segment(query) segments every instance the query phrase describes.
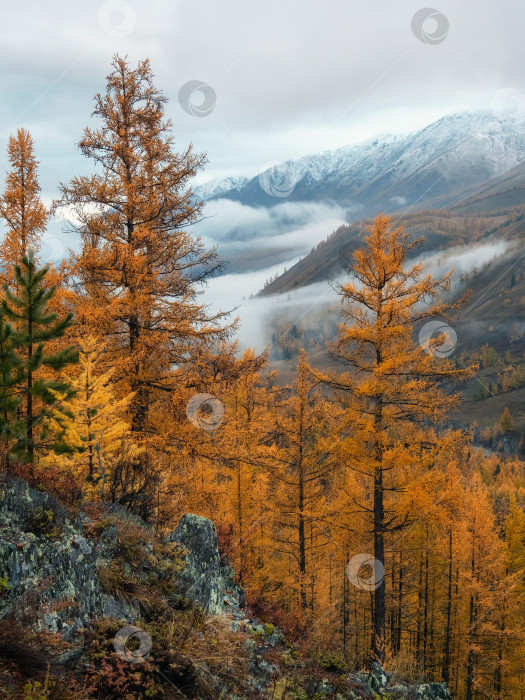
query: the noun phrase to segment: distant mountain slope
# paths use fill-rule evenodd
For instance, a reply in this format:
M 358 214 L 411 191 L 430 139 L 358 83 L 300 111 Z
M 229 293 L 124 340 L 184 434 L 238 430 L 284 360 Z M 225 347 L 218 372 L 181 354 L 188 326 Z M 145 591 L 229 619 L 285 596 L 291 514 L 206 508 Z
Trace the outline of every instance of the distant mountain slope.
M 525 162 L 522 162 L 503 175 L 486 183 L 476 190 L 471 196 L 451 207 L 452 210 L 469 214 L 501 209 L 507 209 L 525 204 Z
M 484 242 L 503 237 L 511 238 L 515 237 L 525 239 L 524 206 L 506 212 L 486 213 L 468 217 L 462 211 L 440 210 L 425 211 L 407 215 L 397 214 L 392 217 L 394 225 L 402 224 L 407 232 L 414 238 L 424 237 L 424 243 L 418 252 L 423 254 L 457 245 L 465 245 L 471 242 Z M 324 241 L 319 244 L 306 256 L 262 290 L 259 296 L 266 296 L 290 291 L 318 282 L 335 278 L 348 268 L 355 250 L 363 245 L 363 239 L 372 220 L 367 220 L 348 226 L 342 226 Z
M 465 113 L 445 117 L 408 136 L 382 136 L 357 144 L 283 163 L 251 179 L 231 178 L 206 184 L 196 189 L 197 195 L 207 200 L 221 198 L 237 201 L 247 205 L 272 207 L 284 201 L 331 201 L 349 209 L 350 221 L 374 215 L 378 210 L 393 212 L 409 206 L 414 210 L 447 206 L 476 192 L 478 187 L 492 178 L 501 176 L 525 159 L 525 130 L 511 119 L 497 117 L 489 113 Z

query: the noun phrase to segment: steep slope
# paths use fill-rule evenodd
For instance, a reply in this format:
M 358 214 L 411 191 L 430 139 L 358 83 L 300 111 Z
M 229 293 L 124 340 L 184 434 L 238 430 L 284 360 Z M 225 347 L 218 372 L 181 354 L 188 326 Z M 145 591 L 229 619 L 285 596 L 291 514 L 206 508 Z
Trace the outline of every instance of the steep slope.
M 455 212 L 469 214 L 473 214 L 502 209 L 507 209 L 525 204 L 525 162 L 522 162 L 500 177 L 493 179 L 479 187 L 469 198 L 460 201 L 450 208 Z
M 424 242 L 418 252 L 423 255 L 453 246 L 463 246 L 475 241 L 486 241 L 498 240 L 503 236 L 510 238 L 518 238 L 525 237 L 525 224 L 522 219 L 525 206 L 507 212 L 481 213 L 477 216 L 465 215 L 462 210 L 435 210 L 406 215 L 399 214 L 392 217 L 393 223 L 397 225 L 402 224 L 407 232 L 414 238 L 424 237 Z M 355 250 L 362 246 L 368 227 L 373 220 L 366 220 L 347 226 L 342 226 L 317 246 L 306 256 L 262 290 L 259 296 L 266 296 L 291 291 L 315 283 L 335 278 L 347 269 Z

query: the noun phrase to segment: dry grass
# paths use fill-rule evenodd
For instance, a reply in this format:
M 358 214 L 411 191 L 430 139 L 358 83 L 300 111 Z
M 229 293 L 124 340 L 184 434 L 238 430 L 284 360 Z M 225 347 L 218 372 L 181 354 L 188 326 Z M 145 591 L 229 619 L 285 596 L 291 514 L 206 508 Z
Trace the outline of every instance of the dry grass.
M 87 691 L 61 668 L 54 665 L 52 658 L 56 640 L 53 635 L 37 634 L 27 631 L 13 616 L 2 620 L 0 627 L 0 698 L 25 699 L 30 698 L 52 700 L 79 700 L 88 697 Z

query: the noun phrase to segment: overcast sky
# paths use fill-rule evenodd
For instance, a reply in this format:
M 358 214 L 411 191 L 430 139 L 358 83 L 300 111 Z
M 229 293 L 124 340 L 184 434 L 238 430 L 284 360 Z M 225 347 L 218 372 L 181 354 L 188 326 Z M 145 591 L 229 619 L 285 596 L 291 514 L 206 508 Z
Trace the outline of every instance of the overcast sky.
M 226 174 L 254 174 L 277 161 L 340 146 L 380 133 L 416 129 L 453 110 L 489 108 L 501 89 L 525 90 L 523 69 L 525 8 L 519 0 L 492 1 L 482 0 L 440 1 L 434 6 L 439 14 L 412 28 L 414 15 L 426 6 L 418 0 L 131 0 L 112 0 L 106 3 L 57 0 L 22 0 L 2 6 L 2 97 L 0 104 L 0 147 L 4 153 L 7 135 L 22 124 L 34 134 L 41 163 L 41 177 L 45 198 L 55 196 L 57 183 L 91 167 L 77 152 L 75 146 L 92 110 L 92 96 L 103 87 L 113 52 L 128 54 L 133 61 L 149 56 L 158 84 L 170 100 L 168 110 L 181 148 L 191 140 L 197 149 L 208 151 L 209 165 L 205 179 Z M 210 85 L 216 97 L 215 108 L 205 117 L 192 116 L 182 109 L 177 98 L 182 85 L 195 79 Z M 197 105 L 203 93 L 193 93 L 192 99 Z

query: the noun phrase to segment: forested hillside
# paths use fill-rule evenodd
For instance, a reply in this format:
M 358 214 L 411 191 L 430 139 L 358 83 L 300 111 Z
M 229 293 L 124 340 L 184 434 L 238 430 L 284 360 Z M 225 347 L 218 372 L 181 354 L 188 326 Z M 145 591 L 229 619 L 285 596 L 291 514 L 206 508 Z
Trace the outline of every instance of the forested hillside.
M 414 238 L 423 237 L 423 242 L 418 252 L 421 256 L 428 257 L 431 252 L 437 255 L 448 248 L 496 243 L 502 240 L 520 241 L 525 235 L 525 224 L 523 220 L 525 205 L 521 203 L 502 210 L 491 210 L 473 214 L 466 214 L 464 207 L 458 208 L 395 215 L 392 218 L 394 222 L 402 225 Z M 355 250 L 362 246 L 364 236 L 372 220 L 367 220 L 346 226 L 341 226 L 313 249 L 310 253 L 288 270 L 267 284 L 260 292 L 261 296 L 289 292 L 311 284 L 336 278 L 347 270 Z
M 15 697 L 182 697 L 181 669 L 190 667 L 196 654 L 203 675 L 239 673 L 241 653 L 227 632 L 195 618 L 168 616 L 181 609 L 168 595 L 155 624 L 159 592 L 181 571 L 178 565 L 164 570 L 158 560 L 170 543 L 163 539 L 188 512 L 215 521 L 222 558 L 231 563 L 250 611 L 266 624 L 259 637 L 272 637 L 274 624 L 284 631 L 288 647 L 280 649 L 279 663 L 330 674 L 331 684 L 323 697 L 373 697 L 337 694 L 337 680 L 380 663 L 404 682 L 446 682 L 457 700 L 524 698 L 525 682 L 525 464 L 519 455 L 494 454 L 474 444 L 474 428 L 450 424 L 464 392 L 473 391 L 481 371 L 504 389 L 523 387 L 523 368 L 506 369 L 512 358 L 483 330 L 479 337 L 458 330 L 459 346 L 450 350 L 450 325 L 456 317 L 471 322 L 480 308 L 501 319 L 523 301 L 524 269 L 495 287 L 499 292 L 485 300 L 483 275 L 497 279 L 494 262 L 453 288 L 451 272 L 429 274 L 418 260 L 431 248 L 477 243 L 505 234 L 510 244 L 522 238 L 523 206 L 504 213 L 425 212 L 393 220 L 379 214 L 374 221 L 335 232 L 287 276 L 267 288 L 267 293 L 326 279 L 319 274 L 344 263 L 346 277 L 335 286 L 340 303 L 340 326 L 329 325 L 310 348 L 299 330 L 293 335 L 294 374 L 283 381 L 270 363 L 269 353 L 241 352 L 235 340 L 236 320 L 226 312 L 212 312 L 199 295 L 207 280 L 221 272 L 220 250 L 207 249 L 197 236 L 201 212 L 191 181 L 206 164 L 191 146 L 176 152 L 164 96 L 156 86 L 148 60 L 138 64 L 115 56 L 104 92 L 95 96 L 93 125 L 83 131 L 78 147 L 93 169 L 63 185 L 50 212 L 40 199 L 38 145 L 27 131 L 21 128 L 10 137 L 0 215 L 5 233 L 0 245 L 1 274 L 4 283 L 0 309 L 0 429 L 3 479 L 25 479 L 35 489 L 54 496 L 76 514 L 113 505 L 125 507 L 155 531 L 114 535 L 119 567 L 103 567 L 102 577 L 129 604 L 139 606 L 153 636 L 151 666 L 116 664 L 112 649 L 118 614 L 87 632 L 99 665 L 89 666 L 80 684 L 52 694 L 54 668 L 46 676 L 26 668 Z M 66 212 L 82 245 L 58 266 L 44 266 L 38 256 L 43 232 L 55 212 Z M 252 697 L 321 698 L 307 693 L 292 677 Z M 44 507 L 33 525 L 32 534 L 54 542 L 62 536 Z M 502 410 L 490 436 L 496 445 L 514 430 L 512 415 Z M 17 678 L 7 644 L 0 645 L 0 678 Z M 123 688 L 134 673 L 130 692 L 104 686 L 104 670 L 117 668 Z M 60 646 L 60 630 L 43 629 L 43 647 Z M 0 600 L 8 602 L 13 581 L 5 571 L 0 578 Z M 331 360 L 322 366 L 308 355 L 321 351 Z M 30 595 L 20 602 L 19 621 L 31 603 Z M 173 648 L 186 645 L 187 667 Z M 462 296 L 471 287 L 478 301 Z

